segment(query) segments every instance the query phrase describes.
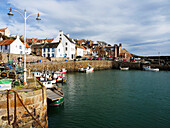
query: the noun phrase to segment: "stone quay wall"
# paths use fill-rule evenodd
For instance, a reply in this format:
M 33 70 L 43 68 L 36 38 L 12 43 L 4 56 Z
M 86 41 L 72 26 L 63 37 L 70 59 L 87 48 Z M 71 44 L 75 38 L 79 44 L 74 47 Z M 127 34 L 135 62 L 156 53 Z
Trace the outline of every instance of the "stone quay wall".
M 51 71 L 58 71 L 56 70 L 64 68 L 66 69 L 70 72 L 78 71 L 78 68 L 84 68 L 88 66 L 88 65 L 92 65 L 90 66 L 94 67 L 95 70 L 112 69 L 113 65 L 112 61 L 68 61 L 64 62 L 49 62 L 42 64 L 44 63 L 39 63 L 27 65 L 29 66 L 27 67 L 31 69 L 31 71 L 42 71 L 43 69 L 47 69 Z
M 96 60 L 92 61 L 89 60 L 85 61 L 73 61 L 57 62 L 53 62 L 39 63 L 27 65 L 31 70 L 32 71 L 42 71 L 43 69 L 47 69 L 51 71 L 57 71 L 59 69 L 64 68 L 68 70 L 70 72 L 78 71 L 78 68 L 84 68 L 90 65 L 95 68 L 94 69 L 94 70 L 98 70 L 115 69 L 119 69 L 121 65 L 121 67 L 129 67 L 129 69 L 136 70 L 142 70 L 144 65 L 145 67 L 147 64 L 138 63 L 128 62 L 109 61 L 105 60 Z M 163 70 L 170 71 L 170 66 L 168 65 L 162 65 L 150 64 L 152 68 L 160 68 L 158 69 Z
M 19 91 L 17 92 L 21 100 L 27 109 L 26 110 L 17 96 L 15 100 L 15 93 L 11 91 L 9 93 L 7 97 L 7 91 L 1 91 L 0 94 L 0 128 L 10 128 L 14 127 L 25 128 L 31 128 L 29 127 L 36 128 L 44 127 L 46 128 L 48 127 L 47 112 L 47 106 L 46 91 L 45 87 L 40 88 L 42 89 L 36 90 L 30 90 L 26 89 L 22 91 Z M 38 122 L 35 121 L 28 112 L 26 111 L 28 110 Z M 8 110 L 9 107 L 9 112 Z M 40 125 L 38 124 L 41 124 L 41 126 Z

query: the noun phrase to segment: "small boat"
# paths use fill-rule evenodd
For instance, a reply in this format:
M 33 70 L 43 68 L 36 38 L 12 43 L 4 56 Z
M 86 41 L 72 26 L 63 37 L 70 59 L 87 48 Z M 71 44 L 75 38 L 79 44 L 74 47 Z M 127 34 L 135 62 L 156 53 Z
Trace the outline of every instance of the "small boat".
M 146 71 L 159 71 L 159 68 L 151 68 L 151 66 L 147 66 L 142 68 Z
M 120 70 L 124 71 L 129 70 L 129 67 L 120 67 Z
M 61 73 L 60 75 L 58 75 L 57 79 L 56 77 L 56 82 L 59 83 L 66 83 L 66 80 L 65 75 L 64 77 Z
M 62 68 L 61 72 L 62 74 L 66 74 L 67 72 L 68 71 L 64 68 Z
M 52 88 L 54 85 L 53 86 L 52 81 L 41 81 L 42 84 L 47 88 Z
M 41 77 L 42 75 L 42 73 L 40 72 L 32 72 L 33 76 L 37 78 L 37 77 Z
M 48 106 L 58 106 L 63 104 L 64 102 L 64 93 L 61 89 L 56 86 L 52 87 L 54 88 L 50 88 L 46 90 L 47 94 L 47 102 Z
M 13 79 L 5 78 L 1 79 L 0 80 L 0 91 L 3 90 L 7 90 L 11 89 L 11 86 Z
M 85 67 L 87 68 L 79 68 L 78 71 L 81 72 L 85 72 L 85 73 L 89 72 L 93 72 L 94 70 L 95 69 L 90 66 Z

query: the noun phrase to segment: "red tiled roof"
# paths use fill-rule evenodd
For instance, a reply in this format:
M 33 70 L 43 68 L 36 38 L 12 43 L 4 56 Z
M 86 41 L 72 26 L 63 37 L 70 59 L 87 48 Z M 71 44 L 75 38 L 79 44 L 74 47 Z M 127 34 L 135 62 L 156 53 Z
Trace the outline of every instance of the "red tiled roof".
M 29 38 L 26 40 L 31 41 L 37 41 L 37 39 L 35 38 Z
M 26 42 L 26 48 L 29 48 L 29 46 Z M 24 42 L 22 42 L 24 45 L 25 46 Z
M 0 46 L 3 45 L 9 45 L 15 40 L 13 39 L 10 39 L 6 40 L 0 41 Z M 29 48 L 29 46 L 30 45 L 26 44 L 26 48 Z M 24 44 L 23 41 L 22 43 Z
M 83 49 L 87 49 L 85 47 L 81 46 L 79 46 Z
M 0 31 L 4 31 L 8 28 L 2 28 L 4 29 L 0 29 Z
M 78 40 L 77 43 L 79 44 L 85 42 L 84 40 Z
M 10 39 L 6 40 L 0 41 L 0 45 L 9 45 L 15 40 L 13 39 Z
M 47 42 L 51 42 L 55 39 L 47 39 Z

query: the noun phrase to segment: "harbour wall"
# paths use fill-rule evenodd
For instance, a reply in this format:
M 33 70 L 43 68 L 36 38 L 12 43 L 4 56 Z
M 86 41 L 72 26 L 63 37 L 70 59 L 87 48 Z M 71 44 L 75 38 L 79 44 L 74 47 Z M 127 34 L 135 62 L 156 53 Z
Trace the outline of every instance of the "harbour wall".
M 95 68 L 94 69 L 94 70 L 98 70 L 115 69 L 119 69 L 121 65 L 121 67 L 129 67 L 129 69 L 136 70 L 142 70 L 143 68 L 143 66 L 147 66 L 148 64 L 137 63 L 129 62 L 121 62 L 115 61 L 99 60 L 89 61 L 90 60 L 86 61 L 76 61 L 54 62 L 39 63 L 27 65 L 31 70 L 32 71 L 42 71 L 43 69 L 47 69 L 51 71 L 57 71 L 59 69 L 64 68 L 68 70 L 70 72 L 78 71 L 78 68 L 84 68 L 90 65 Z M 151 67 L 156 68 L 160 68 L 158 69 L 163 70 L 170 71 L 170 65 L 166 65 L 150 64 Z
M 10 91 L 8 94 L 7 91 L 0 92 L 0 127 L 7 128 L 17 127 L 26 128 L 30 128 L 30 127 L 34 128 L 39 128 L 43 127 L 46 128 L 48 127 L 47 112 L 46 90 L 43 86 L 41 89 L 35 90 L 27 90 L 29 89 L 17 91 L 17 93 L 13 92 L 15 91 Z M 34 120 L 33 118 L 34 116 Z

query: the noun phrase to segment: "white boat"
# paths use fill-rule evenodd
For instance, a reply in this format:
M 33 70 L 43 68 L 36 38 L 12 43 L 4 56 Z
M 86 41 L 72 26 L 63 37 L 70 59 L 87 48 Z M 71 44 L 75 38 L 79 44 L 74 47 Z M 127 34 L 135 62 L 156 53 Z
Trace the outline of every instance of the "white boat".
M 85 73 L 89 72 L 93 72 L 94 70 L 95 69 L 90 66 L 89 66 L 85 68 L 79 68 L 78 71 L 81 72 L 87 72 Z
M 89 65 L 86 69 L 85 67 L 85 72 L 93 72 L 94 68 L 90 67 Z
M 54 86 L 52 83 L 52 81 L 41 81 L 43 85 L 47 88 L 53 88 Z
M 151 66 L 147 66 L 142 68 L 146 71 L 159 71 L 159 68 L 151 68 Z
M 42 75 L 42 73 L 40 72 L 32 72 L 33 76 L 36 77 L 41 77 Z
M 129 67 L 120 67 L 120 70 L 124 71 L 129 70 Z

